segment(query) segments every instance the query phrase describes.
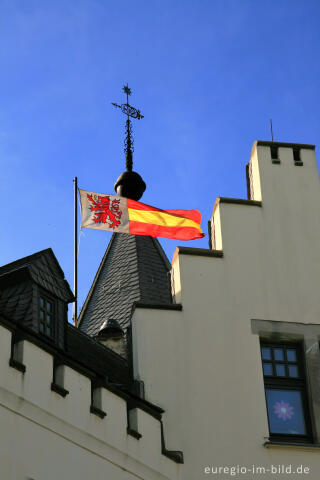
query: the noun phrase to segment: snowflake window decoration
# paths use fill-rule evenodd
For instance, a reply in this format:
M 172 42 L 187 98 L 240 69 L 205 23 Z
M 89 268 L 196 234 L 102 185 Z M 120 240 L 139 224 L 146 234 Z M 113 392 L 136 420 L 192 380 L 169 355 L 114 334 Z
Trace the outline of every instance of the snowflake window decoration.
M 274 411 L 274 412 L 277 416 L 280 419 L 285 420 L 283 421 L 290 420 L 294 415 L 294 409 L 289 403 L 282 401 L 278 402 L 276 402 L 274 406 L 273 405 Z

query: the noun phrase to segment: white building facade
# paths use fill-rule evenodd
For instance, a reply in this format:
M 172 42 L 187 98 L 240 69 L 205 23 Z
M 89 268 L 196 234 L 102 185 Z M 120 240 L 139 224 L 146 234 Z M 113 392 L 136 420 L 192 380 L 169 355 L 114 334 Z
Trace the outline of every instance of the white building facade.
M 285 478 L 289 476 L 318 480 L 320 471 L 320 291 L 320 188 L 314 146 L 257 141 L 254 145 L 247 171 L 248 199 L 217 198 L 210 225 L 211 249 L 178 247 L 173 258 L 171 275 L 172 301 L 160 303 L 143 300 L 143 295 L 134 305 L 130 331 L 128 359 L 124 359 L 69 325 L 48 339 L 41 329 L 41 320 L 25 326 L 17 313 L 26 293 L 20 293 L 14 309 L 9 310 L 8 292 L 30 292 L 23 285 L 29 285 L 35 298 L 34 317 L 45 310 L 45 322 L 49 319 L 57 297 L 63 303 L 72 301 L 71 293 L 61 287 L 51 290 L 49 278 L 45 285 L 34 273 L 34 258 L 25 266 L 14 266 L 0 272 L 2 291 L 0 298 L 0 474 L 1 480 L 83 480 L 92 479 L 195 480 L 205 478 Z M 58 269 L 47 251 L 45 257 L 56 279 Z M 41 298 L 49 298 L 47 311 L 43 308 Z
M 254 467 L 265 467 L 263 478 L 283 478 L 271 470 L 272 466 L 284 465 L 295 470 L 302 465 L 308 478 L 318 479 L 320 471 L 320 358 L 319 347 L 320 325 L 320 298 L 319 291 L 320 269 L 320 186 L 314 146 L 255 141 L 248 169 L 249 200 L 218 198 L 214 205 L 211 229 L 215 251 L 177 247 L 173 260 L 173 287 L 176 303 L 181 305 L 181 311 L 136 308 L 133 319 L 135 355 L 134 359 L 135 375 L 144 380 L 146 399 L 157 402 L 165 409 L 164 424 L 168 446 L 177 444 L 184 454 L 185 463 L 182 467 L 182 478 L 190 480 L 213 476 L 228 477 L 228 467 L 243 466 L 243 473 L 238 478 L 255 478 Z M 262 368 L 261 347 L 264 353 L 265 376 Z M 217 467 L 226 468 L 217 475 Z M 266 393 L 269 401 L 267 410 Z

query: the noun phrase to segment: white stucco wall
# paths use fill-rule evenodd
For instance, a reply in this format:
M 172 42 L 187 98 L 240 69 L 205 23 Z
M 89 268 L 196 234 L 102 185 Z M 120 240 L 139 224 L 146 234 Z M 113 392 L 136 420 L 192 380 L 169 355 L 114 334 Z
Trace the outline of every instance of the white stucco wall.
M 29 341 L 23 341 L 23 354 L 21 360 L 26 367 L 25 374 L 9 366 L 11 343 L 11 331 L 0 325 L 0 480 L 7 480 L 68 480 L 110 479 L 119 480 L 148 479 L 153 480 L 179 480 L 179 465 L 161 454 L 161 427 L 159 421 L 138 408 L 137 413 L 137 428 L 142 437 L 138 440 L 127 434 L 127 416 L 126 401 L 103 387 L 100 392 L 101 408 L 108 414 L 103 420 L 90 413 L 91 393 L 90 379 L 67 366 L 63 367 L 64 386 L 70 393 L 64 398 L 50 389 L 53 372 L 53 357 Z
M 220 258 L 175 253 L 173 264 L 176 299 L 184 305 L 182 312 L 137 308 L 134 316 L 135 362 L 136 375 L 144 380 L 147 399 L 155 401 L 166 410 L 164 423 L 168 448 L 184 450 L 185 463 L 182 468 L 182 479 L 192 480 L 211 476 L 203 472 L 206 466 L 240 466 L 303 465 L 311 469 L 306 478 L 318 479 L 320 470 L 320 449 L 315 447 L 304 448 L 291 446 L 266 448 L 263 444 L 269 436 L 260 353 L 259 336 L 263 331 L 253 332 L 252 320 L 270 321 L 277 332 L 294 336 L 294 325 L 312 326 L 313 337 L 320 336 L 320 309 L 319 292 L 320 270 L 320 185 L 315 155 L 312 150 L 301 149 L 302 166 L 294 166 L 292 148 L 279 148 L 280 164 L 272 164 L 269 147 L 255 146 L 252 153 L 254 183 L 256 190 L 254 200 L 262 200 L 262 206 L 217 202 L 214 214 L 217 218 L 218 244 L 223 247 L 224 257 Z M 314 343 L 315 353 L 320 358 L 317 337 Z M 262 478 L 283 478 L 266 472 Z M 256 478 L 241 474 L 238 478 Z M 319 404 L 320 397 L 312 399 Z

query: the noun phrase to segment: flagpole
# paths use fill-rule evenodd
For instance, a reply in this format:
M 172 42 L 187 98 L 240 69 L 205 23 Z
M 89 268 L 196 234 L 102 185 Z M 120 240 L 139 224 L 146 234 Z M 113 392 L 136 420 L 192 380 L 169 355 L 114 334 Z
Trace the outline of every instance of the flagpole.
M 77 282 L 78 278 L 77 277 L 78 271 L 77 273 L 78 253 L 78 244 L 77 246 L 78 241 L 77 237 L 78 235 L 78 231 L 77 208 L 77 197 L 78 185 L 77 178 L 76 176 L 73 180 L 74 186 L 74 295 L 75 299 L 74 304 L 74 311 L 73 316 L 74 324 L 77 328 Z

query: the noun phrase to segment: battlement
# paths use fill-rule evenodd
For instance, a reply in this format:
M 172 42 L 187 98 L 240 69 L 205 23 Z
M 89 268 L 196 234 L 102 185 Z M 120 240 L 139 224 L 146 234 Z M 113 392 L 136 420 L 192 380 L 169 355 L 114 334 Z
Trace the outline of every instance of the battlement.
M 168 452 L 165 447 L 161 416 L 163 410 L 121 390 L 115 385 L 97 381 L 89 370 L 85 372 L 83 367 L 71 362 L 64 363 L 63 352 L 60 352 L 59 363 L 56 350 L 49 347 L 43 348 L 35 337 L 26 335 L 15 325 L 11 326 L 9 321 L 2 318 L 0 328 L 0 406 L 3 421 L 1 429 L 5 434 L 8 441 L 7 446 L 0 449 L 0 457 L 2 478 L 90 478 L 96 464 L 105 463 L 105 467 L 98 469 L 111 479 L 119 480 L 133 477 L 156 479 L 179 479 L 178 463 L 183 463 L 182 452 Z M 7 456 L 4 450 L 14 444 L 15 452 L 19 452 L 18 466 L 14 466 L 11 454 Z M 51 471 L 50 476 L 42 474 L 44 468 Z M 59 457 L 63 458 L 63 467 L 60 472 Z M 13 476 L 13 472 L 19 472 L 18 476 Z
M 317 185 L 319 179 L 314 145 L 290 143 L 261 141 L 257 141 L 253 144 L 250 161 L 247 167 L 247 175 L 248 199 L 262 201 L 262 196 L 269 201 L 269 195 L 273 196 L 275 192 L 275 188 L 278 186 L 282 193 L 286 191 L 293 197 L 297 194 L 301 195 L 306 179 L 312 185 Z M 304 167 L 300 172 L 295 167 Z M 261 177 L 263 177 L 263 186 L 261 183 Z M 268 187 L 273 188 L 271 193 Z M 279 167 L 278 171 L 273 170 L 278 168 Z
M 313 146 L 255 142 L 250 161 L 250 193 L 248 199 L 219 197 L 215 202 L 211 222 L 211 245 L 210 249 L 177 247 L 173 255 L 172 270 L 172 287 L 176 303 L 175 308 L 160 309 L 155 305 L 145 306 L 137 305 L 132 318 L 134 375 L 136 379 L 143 379 L 146 398 L 151 402 L 159 402 L 167 411 L 164 423 L 168 445 L 181 445 L 185 455 L 184 479 L 191 480 L 199 478 L 204 465 L 239 465 L 253 462 L 257 465 L 284 464 L 291 465 L 302 464 L 310 466 L 310 478 L 316 480 L 319 476 L 320 414 L 320 397 L 318 375 L 320 364 L 319 338 L 320 330 L 319 282 L 320 276 L 320 219 L 319 215 L 320 187 L 317 165 Z M 260 341 L 299 346 L 306 365 L 305 385 L 308 390 L 309 413 L 312 418 L 313 439 L 303 437 L 303 444 L 293 428 L 287 437 L 276 438 L 268 422 L 271 409 L 267 410 L 266 395 L 269 378 L 264 377 Z M 279 374 L 270 388 L 287 390 L 286 379 Z M 277 158 L 272 158 L 272 147 L 277 147 Z M 265 478 L 271 479 L 274 475 L 266 473 Z

